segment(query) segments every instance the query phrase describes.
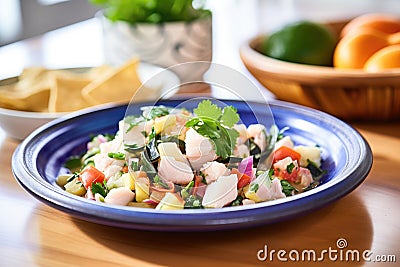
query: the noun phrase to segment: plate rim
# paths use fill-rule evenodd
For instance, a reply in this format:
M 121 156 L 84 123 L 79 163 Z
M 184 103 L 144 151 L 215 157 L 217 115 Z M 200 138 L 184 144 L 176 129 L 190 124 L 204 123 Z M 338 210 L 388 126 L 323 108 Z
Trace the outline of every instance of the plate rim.
M 61 189 L 28 171 L 22 161 L 24 152 L 28 145 L 35 140 L 40 142 L 40 135 L 45 135 L 47 131 L 71 120 L 76 120 L 83 116 L 94 113 L 98 109 L 92 109 L 74 113 L 46 124 L 35 131 L 18 146 L 12 157 L 12 171 L 19 184 L 30 194 L 49 205 L 64 211 L 84 220 L 126 228 L 170 231 L 184 231 L 237 228 L 261 224 L 266 224 L 284 220 L 299 214 L 304 214 L 326 205 L 346 195 L 356 188 L 367 176 L 372 166 L 372 151 L 367 141 L 355 128 L 343 121 L 326 113 L 292 103 L 274 100 L 269 103 L 271 107 L 293 110 L 315 118 L 322 113 L 325 121 L 337 122 L 341 126 L 352 132 L 363 152 L 357 161 L 359 165 L 353 167 L 348 175 L 337 180 L 330 186 L 330 181 L 314 189 L 289 198 L 260 203 L 253 206 L 226 207 L 221 209 L 215 209 L 171 211 L 159 211 L 130 207 L 106 205 L 69 194 Z M 265 214 L 270 214 L 274 209 L 281 210 L 279 216 L 265 218 Z M 127 107 L 124 105 L 110 105 L 100 110 L 106 111 L 111 109 Z M 294 211 L 290 210 L 282 213 L 282 208 L 288 205 L 297 207 Z M 309 199 L 318 199 L 323 201 L 316 203 L 309 203 Z M 82 205 L 91 207 L 90 212 L 83 213 L 82 209 L 87 210 Z M 260 103 L 246 101 L 250 105 L 259 105 Z M 232 100 L 223 100 L 230 103 L 244 101 Z M 154 222 L 155 213 L 161 222 Z M 164 102 L 175 101 L 183 101 L 179 100 L 163 100 Z M 136 221 L 130 220 L 136 217 Z M 337 192 L 340 187 L 339 195 Z M 95 215 L 96 217 L 88 218 Z

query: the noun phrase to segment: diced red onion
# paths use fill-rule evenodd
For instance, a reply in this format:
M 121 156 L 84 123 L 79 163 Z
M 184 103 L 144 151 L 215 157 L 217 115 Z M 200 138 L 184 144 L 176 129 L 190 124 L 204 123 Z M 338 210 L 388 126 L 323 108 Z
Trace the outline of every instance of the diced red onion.
M 238 165 L 238 170 L 239 172 L 247 175 L 251 177 L 252 177 L 253 171 L 253 156 L 251 156 L 244 158 Z
M 144 199 L 143 202 L 144 203 L 151 205 L 155 205 L 154 206 L 158 205 L 158 202 L 157 202 L 152 199 Z

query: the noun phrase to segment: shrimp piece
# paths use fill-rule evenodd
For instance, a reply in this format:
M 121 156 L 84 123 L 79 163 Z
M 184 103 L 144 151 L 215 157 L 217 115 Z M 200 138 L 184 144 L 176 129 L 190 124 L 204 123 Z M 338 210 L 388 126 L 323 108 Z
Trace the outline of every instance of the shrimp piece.
M 237 139 L 237 145 L 240 145 L 245 143 L 248 139 L 249 138 L 247 133 L 246 126 L 243 124 L 236 124 L 232 127 L 239 133 L 239 137 Z
M 247 129 L 247 134 L 249 138 L 254 138 L 254 143 L 259 147 L 261 151 L 264 151 L 267 146 L 267 143 L 266 130 L 265 126 L 261 124 L 251 124 L 253 125 L 249 125 Z
M 215 152 L 213 143 L 207 138 L 197 133 L 194 129 L 190 128 L 186 133 L 185 139 L 185 143 L 186 155 L 191 165 L 195 170 L 199 170 L 203 165 L 204 163 L 213 161 L 217 157 Z

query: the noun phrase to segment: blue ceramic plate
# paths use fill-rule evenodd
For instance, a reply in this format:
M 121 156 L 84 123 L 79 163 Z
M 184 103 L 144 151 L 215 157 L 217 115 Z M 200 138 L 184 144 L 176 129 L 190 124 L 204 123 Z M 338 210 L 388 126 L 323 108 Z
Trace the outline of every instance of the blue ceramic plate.
M 117 129 L 117 122 L 125 116 L 126 106 L 113 106 L 98 110 L 86 111 L 48 123 L 30 135 L 15 151 L 12 161 L 12 170 L 17 180 L 25 190 L 41 201 L 55 208 L 87 221 L 119 227 L 165 231 L 185 231 L 227 229 L 247 227 L 277 222 L 305 214 L 339 199 L 353 190 L 365 179 L 372 165 L 372 155 L 370 147 L 360 134 L 347 124 L 336 118 L 315 110 L 292 104 L 277 101 L 269 104 L 278 128 L 289 126 L 287 133 L 298 144 L 318 144 L 322 149 L 323 164 L 322 168 L 328 171 L 319 186 L 309 191 L 282 199 L 251 205 L 217 209 L 162 211 L 140 208 L 108 205 L 78 197 L 66 192 L 55 184 L 55 180 L 68 156 L 82 153 L 91 135 L 98 133 L 115 133 Z M 227 104 L 236 106 L 244 123 L 254 123 L 252 111 L 262 117 L 266 105 L 236 101 L 223 101 Z M 179 105 L 183 100 L 166 100 L 158 103 L 163 105 L 174 106 Z M 188 109 L 195 107 L 196 103 L 190 102 Z

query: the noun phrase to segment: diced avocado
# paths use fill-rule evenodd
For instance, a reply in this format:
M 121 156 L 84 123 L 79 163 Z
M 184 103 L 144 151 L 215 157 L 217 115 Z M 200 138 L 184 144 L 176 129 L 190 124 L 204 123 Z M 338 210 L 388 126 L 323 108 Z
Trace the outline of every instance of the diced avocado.
M 138 177 L 137 179 L 136 177 L 135 184 L 136 200 L 137 202 L 141 202 L 144 200 L 149 198 L 149 191 L 150 187 L 149 180 L 147 177 Z
M 184 201 L 178 194 L 169 192 L 167 193 L 166 193 L 164 197 L 156 207 L 157 210 L 177 210 L 184 209 L 184 205 L 185 203 Z
M 79 196 L 83 196 L 86 192 L 86 190 L 82 183 L 76 178 L 75 179 L 67 183 L 64 187 L 66 191 L 72 194 Z
M 157 135 L 167 128 L 176 124 L 176 116 L 172 114 L 170 114 L 168 115 L 156 118 L 154 122 L 154 128 Z

